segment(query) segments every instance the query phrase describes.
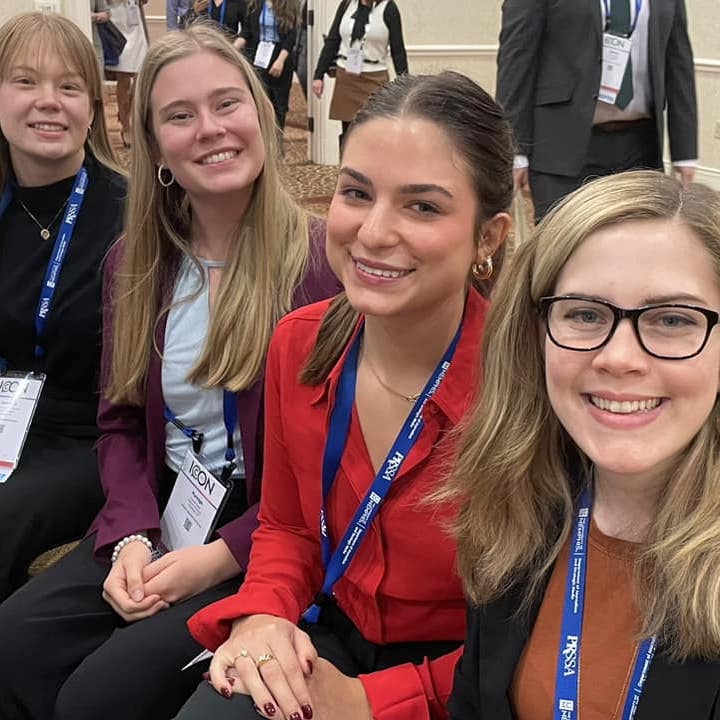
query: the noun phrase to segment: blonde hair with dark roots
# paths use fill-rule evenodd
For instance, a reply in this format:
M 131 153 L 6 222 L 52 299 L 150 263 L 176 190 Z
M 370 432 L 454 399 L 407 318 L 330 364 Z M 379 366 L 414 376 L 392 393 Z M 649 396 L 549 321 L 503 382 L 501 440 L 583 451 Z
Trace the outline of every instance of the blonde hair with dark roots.
M 300 19 L 300 0 L 273 0 L 273 5 L 272 9 L 280 27 L 283 32 L 287 32 L 297 27 Z M 262 6 L 265 0 L 250 0 L 248 4 L 248 10 L 252 11 Z
M 684 188 L 678 181 L 653 171 L 638 171 L 595 180 L 566 198 L 538 225 L 532 239 L 518 248 L 498 285 L 484 333 L 482 356 L 482 394 L 459 439 L 458 457 L 448 484 L 436 499 L 459 501 L 460 510 L 456 523 L 459 570 L 469 597 L 476 604 L 488 603 L 519 582 L 529 582 L 528 604 L 535 598 L 569 534 L 579 485 L 570 467 L 589 463 L 570 439 L 553 412 L 546 392 L 542 346 L 544 335 L 537 309 L 538 298 L 552 293 L 563 266 L 578 247 L 599 229 L 632 220 L 665 220 L 685 225 L 703 242 L 720 280 L 720 195 L 697 183 Z M 659 500 L 654 522 L 637 560 L 636 594 L 643 620 L 642 636 L 658 635 L 675 659 L 698 657 L 717 659 L 720 655 L 720 410 L 717 404 L 673 471 Z
M 83 79 L 90 101 L 93 117 L 85 145 L 87 151 L 101 163 L 116 172 L 122 172 L 117 163 L 109 141 L 104 113 L 103 92 L 99 66 L 93 46 L 77 25 L 65 17 L 51 13 L 30 12 L 17 15 L 0 26 L 0 82 L 4 82 L 12 64 L 24 52 L 35 44 L 38 59 L 47 53 L 54 53 L 73 71 Z M 11 177 L 12 168 L 8 141 L 0 131 L 0 195 Z
M 255 183 L 250 204 L 231 246 L 210 320 L 206 342 L 200 358 L 189 379 L 209 387 L 224 387 L 235 392 L 248 388 L 260 375 L 270 338 L 277 321 L 291 309 L 293 295 L 305 271 L 309 257 L 308 216 L 290 196 L 279 178 L 277 137 L 273 108 L 251 66 L 224 36 L 201 22 L 185 31 L 168 33 L 151 45 L 136 80 L 133 120 L 132 180 L 122 254 L 115 280 L 115 316 L 111 376 L 106 396 L 113 403 L 142 404 L 156 325 L 169 306 L 163 303 L 174 258 L 183 253 L 193 258 L 189 240 L 192 214 L 186 192 L 176 183 L 165 189 L 157 183 L 150 103 L 151 93 L 159 72 L 168 64 L 204 52 L 213 53 L 242 72 L 256 105 L 265 151 L 265 164 Z

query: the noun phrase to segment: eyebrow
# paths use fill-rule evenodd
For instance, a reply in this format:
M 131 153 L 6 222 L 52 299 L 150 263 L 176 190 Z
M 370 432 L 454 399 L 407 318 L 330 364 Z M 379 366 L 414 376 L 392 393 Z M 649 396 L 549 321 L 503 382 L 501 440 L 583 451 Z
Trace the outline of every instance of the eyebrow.
M 401 194 L 409 195 L 424 194 L 434 192 L 438 192 L 450 198 L 453 198 L 452 193 L 445 188 L 439 185 L 431 183 L 419 183 L 417 184 L 408 184 L 401 186 L 399 190 Z M 371 180 L 361 172 L 348 167 L 342 167 L 339 172 L 340 175 L 348 175 L 358 182 L 365 185 L 372 186 Z
M 667 294 L 647 296 L 640 301 L 638 307 L 654 305 L 692 303 L 702 305 L 707 305 L 706 301 L 698 296 L 688 293 L 667 293 Z M 584 293 L 567 292 L 561 295 L 565 295 L 582 297 L 595 301 L 606 302 L 616 305 L 614 301 L 604 296 Z
M 239 86 L 228 86 L 226 87 L 217 88 L 210 92 L 208 97 L 212 99 L 212 98 L 231 92 L 239 92 L 245 94 L 249 91 Z M 176 106 L 180 106 L 192 104 L 192 101 L 187 99 L 182 98 L 177 100 L 174 100 L 159 109 L 158 113 L 163 113 L 172 109 Z
M 38 69 L 34 67 L 22 65 L 15 65 L 10 68 L 10 73 L 15 72 L 30 72 L 28 73 L 38 74 Z M 79 79 L 84 81 L 83 77 L 79 72 L 69 69 L 61 75 L 59 76 L 63 79 L 72 78 Z

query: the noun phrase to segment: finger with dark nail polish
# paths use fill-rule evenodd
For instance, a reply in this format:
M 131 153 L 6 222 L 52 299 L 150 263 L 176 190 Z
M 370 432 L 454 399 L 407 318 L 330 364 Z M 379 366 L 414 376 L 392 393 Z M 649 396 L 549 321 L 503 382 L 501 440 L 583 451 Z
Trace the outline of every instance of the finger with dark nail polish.
M 231 689 L 227 687 L 223 687 L 221 690 L 221 694 L 226 698 L 228 699 L 230 698 L 232 694 Z
M 289 720 L 301 720 L 301 718 L 300 713 L 296 712 L 294 712 L 289 716 Z
M 235 682 L 235 678 L 233 677 L 227 677 L 227 679 L 231 686 L 233 686 Z
M 209 672 L 205 671 L 207 672 L 203 672 L 202 677 L 203 680 L 209 682 L 210 682 L 210 676 Z
M 313 717 L 313 712 L 312 707 L 308 704 L 301 706 L 302 713 L 305 720 L 311 720 Z
M 264 706 L 264 710 L 267 715 L 271 717 L 275 715 L 277 711 L 274 705 L 274 704 L 268 702 Z

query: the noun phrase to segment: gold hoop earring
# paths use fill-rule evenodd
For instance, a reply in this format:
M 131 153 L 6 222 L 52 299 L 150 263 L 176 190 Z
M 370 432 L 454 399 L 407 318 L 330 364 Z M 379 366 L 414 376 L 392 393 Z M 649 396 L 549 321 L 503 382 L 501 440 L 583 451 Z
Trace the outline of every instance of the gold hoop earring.
M 474 263 L 471 268 L 473 276 L 477 281 L 484 281 L 490 279 L 493 274 L 493 268 L 492 257 L 488 256 L 481 264 Z
M 159 164 L 157 171 L 157 177 L 158 181 L 162 187 L 166 188 L 171 186 L 175 182 L 175 178 L 172 172 L 162 164 Z M 169 174 L 169 180 L 163 178 L 163 171 L 167 171 Z

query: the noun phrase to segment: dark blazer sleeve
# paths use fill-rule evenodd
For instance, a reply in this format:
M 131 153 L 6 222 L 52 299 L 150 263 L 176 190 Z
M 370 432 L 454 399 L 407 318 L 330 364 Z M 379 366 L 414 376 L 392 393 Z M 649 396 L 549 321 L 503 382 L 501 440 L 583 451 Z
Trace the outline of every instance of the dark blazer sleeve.
M 698 123 L 694 65 L 693 54 L 688 34 L 687 17 L 685 0 L 675 0 L 676 8 L 666 50 L 665 66 L 668 134 L 672 161 L 698 159 Z
M 348 4 L 346 0 L 341 0 L 330 28 L 325 40 L 313 77 L 314 80 L 322 80 L 338 54 L 341 41 L 339 27 Z
M 505 110 L 515 134 L 519 154 L 530 155 L 533 143 L 533 110 L 536 85 L 536 74 L 540 59 L 541 45 L 544 40 L 548 0 L 504 0 L 502 7 L 501 28 L 497 61 L 497 82 L 496 99 Z
M 448 702 L 449 720 L 478 720 L 481 716 L 478 679 L 479 675 L 479 643 L 478 610 L 468 604 L 466 638 L 463 653 L 458 662 L 455 669 L 452 693 Z
M 396 74 L 404 74 L 408 72 L 408 64 L 406 50 L 404 44 L 400 12 L 395 2 L 390 0 L 385 9 L 384 14 L 384 22 L 388 28 L 390 49 L 394 67 Z
M 115 543 L 127 535 L 159 528 L 160 521 L 157 501 L 150 482 L 151 473 L 148 462 L 145 406 L 114 405 L 101 396 L 98 409 L 98 427 L 101 434 L 97 444 L 97 448 L 100 476 L 106 498 L 105 503 L 92 528 L 96 531 L 95 555 L 105 555 Z M 103 274 L 103 344 L 101 360 L 101 388 L 106 388 L 109 380 L 112 356 L 113 291 L 115 272 L 122 246 L 122 239 L 111 250 L 106 261 Z

